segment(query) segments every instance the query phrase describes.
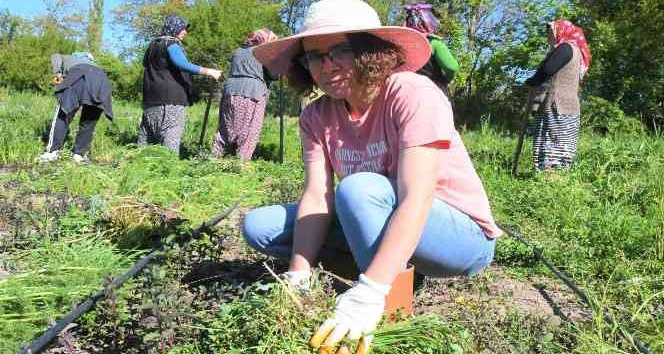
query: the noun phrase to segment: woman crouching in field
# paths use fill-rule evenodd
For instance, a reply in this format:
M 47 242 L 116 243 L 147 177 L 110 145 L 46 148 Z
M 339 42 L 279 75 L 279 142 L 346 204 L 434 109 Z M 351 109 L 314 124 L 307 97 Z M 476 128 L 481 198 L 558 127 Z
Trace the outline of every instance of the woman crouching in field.
M 257 250 L 276 257 L 290 257 L 290 268 L 283 276 L 294 286 L 307 288 L 310 271 L 323 249 L 332 248 L 349 250 L 362 274 L 353 287 L 338 297 L 333 317 L 323 324 L 317 334 L 331 333 L 322 345 L 331 349 L 347 335 L 351 340 L 363 337 L 364 348 L 369 345 L 371 332 L 380 320 L 391 284 L 410 261 L 419 272 L 430 276 L 471 275 L 478 273 L 491 262 L 494 254 L 495 239 L 501 232 L 494 222 L 486 194 L 453 123 L 452 111 L 448 99 L 429 78 L 413 73 L 428 61 L 430 54 L 429 43 L 422 34 L 404 27 L 382 27 L 375 11 L 365 2 L 357 0 L 321 0 L 308 9 L 302 31 L 296 35 L 256 47 L 254 54 L 272 73 L 285 75 L 293 86 L 306 93 L 316 85 L 326 94 L 306 107 L 300 116 L 300 124 L 305 174 L 304 190 L 298 203 L 263 207 L 250 211 L 244 221 L 244 235 L 248 243 Z M 335 174 L 340 181 L 335 190 Z

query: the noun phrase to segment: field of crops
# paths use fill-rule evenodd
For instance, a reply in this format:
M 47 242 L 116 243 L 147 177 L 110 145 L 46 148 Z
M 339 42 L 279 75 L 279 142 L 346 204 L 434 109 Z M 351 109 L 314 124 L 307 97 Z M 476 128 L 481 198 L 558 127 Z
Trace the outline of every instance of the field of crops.
M 209 146 L 216 124 L 216 106 L 202 147 L 198 145 L 204 106 L 190 107 L 181 158 L 158 146 L 139 148 L 135 144 L 141 111 L 139 104 L 115 101 L 116 120 L 99 122 L 91 152 L 91 164 L 77 165 L 68 154 L 56 162 L 41 164 L 33 162 L 43 149 L 54 102 L 52 97 L 0 90 L 0 353 L 14 353 L 28 344 L 82 300 L 104 288 L 153 247 L 165 244 L 160 259 L 118 290 L 113 291 L 50 345 L 52 353 L 306 353 L 310 333 L 330 310 L 338 283 L 323 272 L 301 310 L 268 273 L 264 262 L 279 273 L 286 264 L 255 253 L 242 243 L 238 224 L 244 212 L 255 206 L 296 200 L 303 178 L 296 118 L 287 118 L 284 164 L 278 164 L 279 123 L 274 117 L 267 117 L 256 159 L 250 162 L 208 158 Z M 472 279 L 427 279 L 415 294 L 416 317 L 381 327 L 376 335 L 375 353 L 637 353 L 630 336 L 636 336 L 655 353 L 664 353 L 664 178 L 664 138 L 636 128 L 632 121 L 613 122 L 609 131 L 594 132 L 592 124 L 584 125 L 577 162 L 571 171 L 536 173 L 529 168 L 530 148 L 525 148 L 521 173 L 515 178 L 509 173 L 516 135 L 493 127 L 489 117 L 483 117 L 482 125 L 473 129 L 458 128 L 489 194 L 497 221 L 518 231 L 587 292 L 593 307 L 587 308 L 532 255 L 532 251 L 508 236 L 498 240 L 495 263 L 486 272 Z M 189 243 L 180 242 L 178 237 L 240 200 L 240 207 L 217 226 Z M 609 313 L 614 321 L 605 321 L 603 313 Z

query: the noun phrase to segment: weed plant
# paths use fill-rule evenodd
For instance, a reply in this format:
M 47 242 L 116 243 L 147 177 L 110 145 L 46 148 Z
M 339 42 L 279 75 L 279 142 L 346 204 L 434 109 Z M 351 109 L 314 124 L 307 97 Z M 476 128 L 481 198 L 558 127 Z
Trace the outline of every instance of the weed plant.
M 331 312 L 334 306 L 334 293 L 328 279 L 314 277 L 312 288 L 300 298 L 303 304 L 302 310 L 297 306 L 284 286 L 277 283 L 257 284 L 248 290 L 246 297 L 224 305 L 213 319 L 204 323 L 200 326 L 206 333 L 200 343 L 188 348 L 195 348 L 201 353 L 313 353 L 317 352 L 308 346 L 308 342 L 314 331 Z M 434 314 L 414 317 L 408 317 L 396 323 L 382 323 L 377 330 L 371 349 L 372 354 L 390 353 L 394 354 L 417 353 L 461 353 L 470 341 L 467 333 L 451 327 Z M 184 352 L 182 348 L 175 352 Z
M 46 242 L 39 247 L 14 253 L 9 260 L 18 273 L 0 282 L 0 334 L 0 347 L 5 352 L 16 352 L 20 345 L 27 345 L 29 340 L 36 334 L 45 331 L 48 327 L 46 322 L 50 319 L 58 319 L 71 310 L 72 306 L 82 299 L 99 290 L 100 282 L 107 274 L 116 274 L 127 268 L 133 257 L 128 254 L 122 254 L 98 237 L 89 236 L 85 238 L 71 239 L 62 239 L 56 242 Z

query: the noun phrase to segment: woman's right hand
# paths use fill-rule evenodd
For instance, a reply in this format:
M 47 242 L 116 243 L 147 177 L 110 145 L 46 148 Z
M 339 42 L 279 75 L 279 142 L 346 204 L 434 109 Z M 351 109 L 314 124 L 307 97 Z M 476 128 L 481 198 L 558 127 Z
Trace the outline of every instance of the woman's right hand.
M 221 71 L 216 69 L 206 68 L 204 74 L 214 78 L 215 80 L 219 80 L 219 77 L 220 79 L 222 73 Z
M 54 74 L 52 78 L 51 83 L 54 85 L 58 85 L 63 82 L 63 75 L 61 74 Z

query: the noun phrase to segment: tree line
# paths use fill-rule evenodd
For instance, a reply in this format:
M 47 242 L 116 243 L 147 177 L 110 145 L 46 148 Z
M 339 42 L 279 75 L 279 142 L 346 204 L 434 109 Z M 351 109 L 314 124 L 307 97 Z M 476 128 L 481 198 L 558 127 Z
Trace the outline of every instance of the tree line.
M 661 25 L 664 21 L 664 3 L 659 0 L 629 0 L 619 2 L 608 0 L 432 0 L 442 24 L 440 33 L 460 63 L 461 69 L 451 87 L 458 123 L 472 125 L 485 121 L 514 128 L 522 114 L 527 92 L 522 83 L 534 70 L 547 51 L 545 24 L 557 18 L 567 18 L 584 28 L 593 54 L 592 64 L 583 84 L 584 120 L 598 120 L 600 125 L 610 126 L 613 120 L 622 119 L 624 114 L 636 118 L 651 129 L 659 130 L 664 124 L 664 41 Z M 91 51 L 114 83 L 114 97 L 135 100 L 141 93 L 142 54 L 147 44 L 158 33 L 165 15 L 176 13 L 190 21 L 192 30 L 184 45 L 191 62 L 226 70 L 232 51 L 240 45 L 249 31 L 267 26 L 280 36 L 295 33 L 301 24 L 305 9 L 313 0 L 123 0 L 108 19 L 103 14 L 104 0 L 89 0 L 88 9 L 76 9 L 72 0 L 46 0 L 47 9 L 44 15 L 29 20 L 0 9 L 0 85 L 19 90 L 49 91 L 50 68 L 49 59 L 53 52 Z M 104 21 L 128 28 L 132 41 L 118 53 L 111 52 L 101 38 Z M 384 25 L 399 25 L 403 23 L 402 7 L 408 0 L 367 0 L 379 13 Z M 289 114 L 296 114 L 298 98 L 286 87 L 286 98 L 291 101 Z M 211 86 L 202 79 L 197 86 L 200 94 Z

